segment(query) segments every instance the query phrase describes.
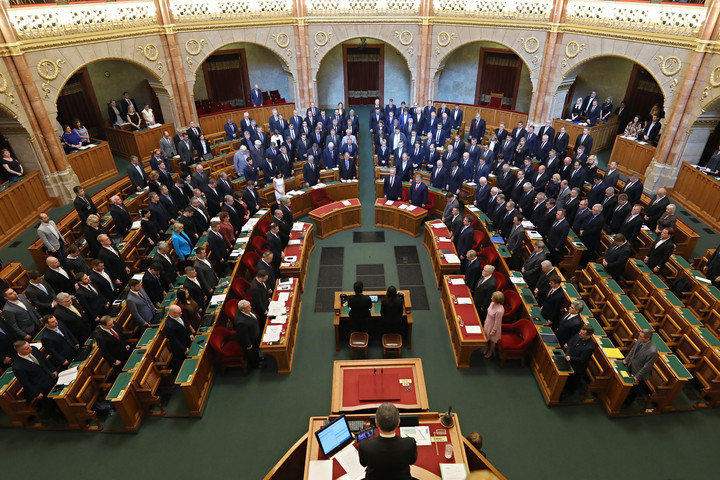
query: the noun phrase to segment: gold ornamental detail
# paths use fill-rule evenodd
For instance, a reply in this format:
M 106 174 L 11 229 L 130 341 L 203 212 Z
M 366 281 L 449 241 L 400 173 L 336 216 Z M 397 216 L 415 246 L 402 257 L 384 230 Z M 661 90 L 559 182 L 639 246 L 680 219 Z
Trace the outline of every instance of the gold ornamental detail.
M 140 51 L 145 58 L 149 61 L 154 62 L 159 58 L 159 51 L 157 47 L 153 44 L 148 44 L 144 46 L 138 46 L 138 51 Z
M 575 40 L 568 43 L 565 49 L 566 58 L 570 59 L 574 58 L 585 48 L 585 44 L 579 44 Z
M 315 33 L 314 38 L 315 43 L 318 47 L 322 47 L 326 45 L 331 37 L 332 37 L 334 33 L 330 32 L 319 31 Z
M 709 79 L 708 84 L 703 90 L 701 96 L 701 102 L 704 103 L 708 100 L 708 97 L 711 90 L 715 88 L 720 87 L 720 64 L 711 71 Z M 703 108 L 702 110 L 704 113 L 705 111 Z
M 394 35 L 403 46 L 407 46 L 411 44 L 413 40 L 413 36 L 411 32 L 407 30 L 400 32 L 396 31 L 395 30 Z
M 532 55 L 539 50 L 540 46 L 539 40 L 534 37 L 530 37 L 526 39 L 521 37 L 519 40 L 522 44 L 523 48 L 527 53 Z
M 42 91 L 45 92 L 45 98 L 49 98 L 50 92 L 49 82 L 53 81 L 59 76 L 61 69 L 61 64 L 65 63 L 65 60 L 59 59 L 54 62 L 48 59 L 43 59 L 38 63 L 37 68 L 38 75 L 46 81 L 41 84 Z
M 663 74 L 667 76 L 673 76 L 677 74 L 680 70 L 682 66 L 682 62 L 679 58 L 675 56 L 670 56 L 664 59 L 661 55 L 654 58 L 659 62 L 660 69 Z
M 276 35 L 275 34 L 271 35 L 271 36 L 275 42 L 279 47 L 284 49 L 288 47 L 290 43 L 290 38 L 286 33 L 282 32 Z

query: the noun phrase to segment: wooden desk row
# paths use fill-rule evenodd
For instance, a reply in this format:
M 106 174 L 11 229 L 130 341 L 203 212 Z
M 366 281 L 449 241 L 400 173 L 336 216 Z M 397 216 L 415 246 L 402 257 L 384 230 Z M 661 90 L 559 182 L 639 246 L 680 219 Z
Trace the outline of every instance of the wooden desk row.
M 587 153 L 596 155 L 613 147 L 618 128 L 617 117 L 611 114 L 609 122 L 599 122 L 593 126 L 589 126 L 590 135 L 593 140 L 593 145 L 591 151 Z M 564 126 L 569 139 L 568 148 L 567 152 L 558 152 L 559 157 L 571 156 L 576 149 L 575 142 L 578 136 L 583 134 L 585 126 L 581 125 L 577 123 L 558 118 L 553 120 L 552 126 L 555 130 L 556 134 L 560 132 L 560 128 Z M 514 126 L 507 128 L 511 131 Z M 551 142 L 555 139 L 549 139 Z
M 154 149 L 159 148 L 159 142 L 162 137 L 165 130 L 169 131 L 172 136 L 175 131 L 174 125 L 170 123 L 166 123 L 152 128 L 144 128 L 136 131 L 132 131 L 119 128 L 104 127 L 105 134 L 111 149 L 113 153 L 128 159 L 134 155 L 141 159 L 145 159 L 151 156 Z
M 317 232 L 317 237 L 323 239 L 331 235 L 348 229 L 357 228 L 362 225 L 361 216 L 361 205 L 359 199 L 353 197 L 353 199 L 338 201 L 313 209 L 309 214 L 310 219 L 314 221 Z
M 291 372 L 302 304 L 301 300 L 300 279 L 291 277 L 287 281 L 277 280 L 271 301 L 278 302 L 283 306 L 285 313 L 277 316 L 268 316 L 262 335 L 260 346 L 260 350 L 265 354 L 273 356 L 276 360 L 278 365 L 278 373 L 287 375 Z M 271 340 L 274 330 L 281 330 L 277 340 Z M 281 316 L 285 316 L 284 322 L 280 323 L 282 320 Z M 281 300 L 281 296 L 286 297 L 285 301 Z
M 272 115 L 272 110 L 277 109 L 278 114 L 282 114 L 285 121 L 289 121 L 295 108 L 293 103 L 286 103 L 282 104 L 272 104 L 255 107 L 249 107 L 218 112 L 200 116 L 199 123 L 202 131 L 207 132 L 206 137 L 220 136 L 225 139 L 224 126 L 227 122 L 228 118 L 232 118 L 242 132 L 242 127 L 241 123 L 244 117 L 244 113 L 249 113 L 250 118 L 255 120 L 257 125 L 264 127 L 264 131 L 270 135 L 268 120 Z M 304 117 L 304 112 L 298 112 Z M 314 125 L 309 127 L 314 131 Z
M 113 155 L 110 149 L 108 142 L 93 139 L 93 143 L 87 148 L 67 155 L 67 159 L 70 165 L 77 176 L 81 186 L 86 190 L 105 181 L 117 176 L 118 172 Z
M 41 175 L 38 171 L 33 171 L 13 183 L 7 183 L 0 187 L 0 247 L 5 246 L 38 221 L 38 215 L 49 210 L 55 206 L 50 198 Z
M 378 198 L 375 203 L 375 226 L 392 229 L 414 237 L 421 235 L 421 226 L 428 214 L 427 210 L 410 204 L 406 202 L 387 200 Z
M 716 231 L 720 231 L 720 191 L 720 181 L 717 177 L 703 173 L 692 165 L 686 162 L 681 167 L 674 186 L 671 191 L 672 197 L 677 199 L 686 209 Z

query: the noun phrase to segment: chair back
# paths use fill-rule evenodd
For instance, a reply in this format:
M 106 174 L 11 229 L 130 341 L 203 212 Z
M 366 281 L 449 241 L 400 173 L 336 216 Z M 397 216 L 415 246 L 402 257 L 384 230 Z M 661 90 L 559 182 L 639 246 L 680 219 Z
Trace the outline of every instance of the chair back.
M 237 300 L 230 300 L 225 302 L 224 309 L 224 313 L 230 320 L 234 319 L 238 309 L 238 305 L 239 301 Z
M 497 286 L 495 287 L 499 291 L 503 291 L 503 290 L 507 283 L 507 279 L 503 273 L 496 271 L 492 273 L 494 277 L 495 277 Z
M 257 273 L 257 264 L 262 257 L 255 252 L 250 251 L 248 252 L 246 251 L 242 258 L 243 265 L 250 274 L 254 277 Z

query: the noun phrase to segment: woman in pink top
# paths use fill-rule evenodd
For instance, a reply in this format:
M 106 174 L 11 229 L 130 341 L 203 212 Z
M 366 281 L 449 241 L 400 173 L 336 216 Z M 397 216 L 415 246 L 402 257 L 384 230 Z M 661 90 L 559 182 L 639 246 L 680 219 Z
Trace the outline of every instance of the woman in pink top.
M 485 358 L 490 358 L 494 352 L 495 346 L 501 336 L 502 319 L 504 314 L 504 296 L 502 292 L 497 291 L 492 294 L 491 303 L 487 310 L 486 318 L 483 325 L 485 333 L 489 340 L 489 345 L 485 354 Z

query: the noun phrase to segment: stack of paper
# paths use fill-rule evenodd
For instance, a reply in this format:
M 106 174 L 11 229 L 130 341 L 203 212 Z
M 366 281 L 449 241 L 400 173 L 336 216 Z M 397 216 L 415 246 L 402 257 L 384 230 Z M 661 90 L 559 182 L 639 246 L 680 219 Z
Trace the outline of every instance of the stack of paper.
M 528 230 L 527 232 L 529 236 L 532 240 L 538 240 L 542 239 L 542 235 L 538 232 L 534 230 Z
M 450 284 L 453 285 L 461 285 L 465 284 L 464 279 L 462 278 L 451 278 L 450 280 Z
M 312 460 L 309 465 L 308 474 L 308 480 L 332 480 L 332 474 L 333 460 Z
M 453 254 L 445 254 L 445 258 L 448 263 L 460 263 L 460 261 L 457 255 Z
M 287 321 L 287 316 L 285 315 L 280 315 L 271 320 L 271 322 L 269 323 L 276 324 L 285 324 Z
M 410 205 L 407 207 L 408 211 L 414 211 L 417 207 L 414 205 Z
M 446 226 L 441 222 L 437 223 L 431 223 L 431 227 L 434 228 L 442 228 Z
M 457 300 L 458 304 L 472 304 L 472 299 L 469 297 L 464 297 L 460 298 L 460 296 Z
M 353 204 L 349 201 L 347 200 L 344 200 L 343 202 L 342 200 L 342 204 L 346 206 L 350 206 Z
M 431 445 L 431 438 L 430 433 L 429 426 L 425 425 L 426 426 L 408 427 L 400 427 L 400 436 L 404 438 L 410 437 L 415 439 L 417 446 L 427 446 Z
M 136 274 L 135 274 L 130 278 L 135 279 L 142 281 L 144 274 L 145 273 L 138 273 Z
M 359 480 L 365 477 L 365 468 L 360 464 L 358 451 L 354 444 L 350 444 L 334 456 L 334 459 L 337 460 L 340 465 L 345 471 L 348 477 L 352 480 Z
M 282 330 L 282 325 L 269 325 L 266 327 L 266 331 L 263 337 L 263 342 L 275 342 L 279 341 Z
M 309 188 L 314 189 L 324 188 L 325 186 L 325 184 L 321 183 L 319 183 L 315 185 Z
M 278 301 L 271 301 L 268 308 L 268 315 L 271 316 L 278 316 L 286 313 L 286 309 L 284 303 L 282 303 Z
M 391 200 L 387 200 L 385 203 L 385 205 L 390 206 L 392 206 L 394 203 L 395 202 Z
M 523 220 L 522 223 L 523 228 L 528 229 L 532 229 L 536 226 L 532 223 L 532 221 L 527 220 Z
M 214 295 L 211 297 L 210 304 L 213 305 L 221 304 L 225 301 L 226 295 L 227 294 L 222 294 L 220 295 Z
M 293 224 L 292 231 L 301 232 L 303 231 L 305 223 L 301 222 L 296 222 Z
M 525 282 L 524 278 L 520 276 L 518 277 L 514 276 L 510 276 L 510 279 L 513 284 L 525 284 Z
M 136 230 L 140 228 L 141 228 L 141 221 L 138 220 L 133 222 L 131 228 L 132 230 Z
M 289 292 L 285 292 L 278 294 L 278 302 L 285 304 L 289 298 Z
M 398 208 L 403 210 L 408 209 L 408 204 L 400 204 Z
M 76 378 L 78 373 L 78 367 L 74 367 L 61 372 L 58 376 L 57 385 L 68 385 L 73 382 Z
M 288 245 L 300 245 L 302 243 L 301 240 L 298 239 L 288 240 Z
M 465 480 L 467 477 L 467 473 L 465 465 L 461 463 L 456 463 L 452 464 L 446 463 L 439 463 L 440 471 L 442 480 Z

